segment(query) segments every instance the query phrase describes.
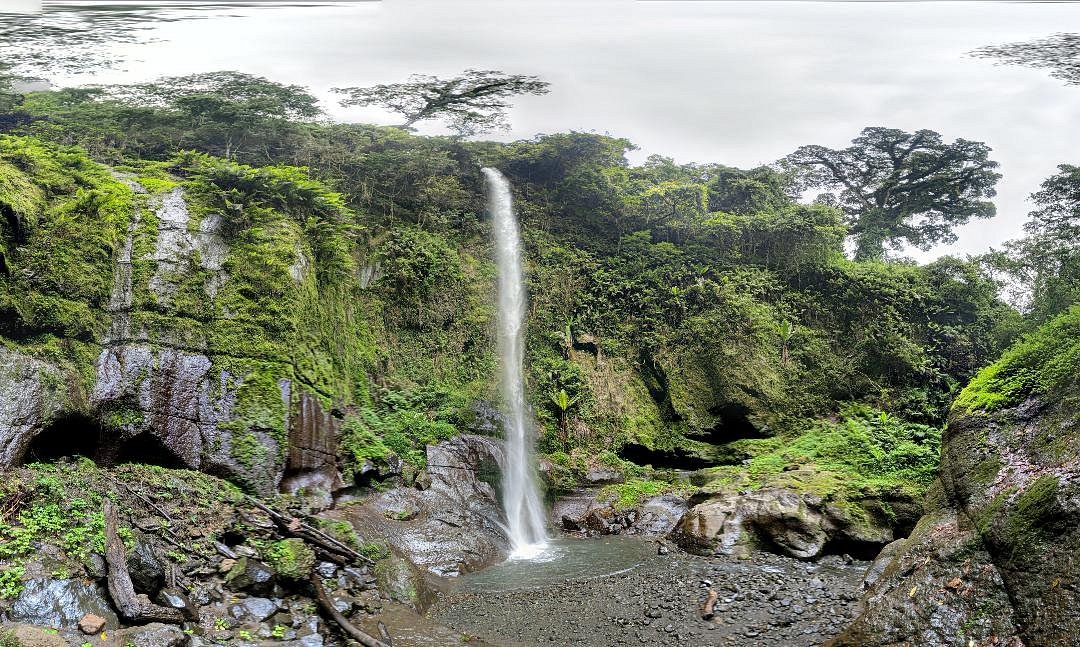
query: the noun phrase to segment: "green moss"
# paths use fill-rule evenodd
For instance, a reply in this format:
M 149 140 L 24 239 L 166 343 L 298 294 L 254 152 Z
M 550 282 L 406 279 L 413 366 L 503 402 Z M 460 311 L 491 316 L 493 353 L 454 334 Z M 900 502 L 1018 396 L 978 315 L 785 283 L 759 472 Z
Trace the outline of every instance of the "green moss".
M 1077 376 L 1080 372 L 1080 306 L 1073 306 L 1068 311 L 1021 340 L 1007 351 L 999 360 L 979 372 L 958 396 L 953 405 L 953 413 L 989 412 L 1017 404 L 1031 396 L 1052 396 L 1071 386 L 1075 388 Z
M 1006 509 L 1005 529 L 1014 548 L 1022 550 L 1035 544 L 1042 535 L 1044 523 L 1054 518 L 1056 514 L 1056 497 L 1059 485 L 1058 478 L 1049 474 L 1037 479 L 1021 492 Z
M 609 502 L 618 510 L 630 509 L 639 505 L 648 498 L 677 489 L 671 483 L 660 481 L 636 479 L 632 479 L 622 483 L 606 486 L 601 489 L 598 495 L 599 500 Z
M 864 408 L 851 408 L 840 421 L 818 421 L 795 437 L 744 440 L 736 442 L 740 452 L 749 456 L 745 465 L 714 467 L 706 473 L 713 479 L 706 487 L 722 490 L 733 487 L 756 489 L 768 486 L 786 487 L 835 500 L 857 500 L 870 496 L 895 493 L 918 499 L 936 478 L 940 451 L 941 429 L 907 422 Z
M 268 450 L 251 431 L 242 426 L 242 423 L 227 423 L 221 427 L 232 430 L 230 449 L 230 455 L 243 467 L 250 470 L 268 454 Z
M 264 553 L 267 564 L 280 575 L 293 580 L 305 580 L 309 577 L 316 558 L 314 551 L 301 539 L 291 538 L 274 542 L 269 545 Z

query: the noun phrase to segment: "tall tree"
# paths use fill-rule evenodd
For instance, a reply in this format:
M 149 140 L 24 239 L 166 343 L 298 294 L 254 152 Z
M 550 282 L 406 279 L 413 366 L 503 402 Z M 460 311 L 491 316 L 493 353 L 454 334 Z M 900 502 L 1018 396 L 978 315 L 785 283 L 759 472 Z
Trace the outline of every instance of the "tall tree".
M 982 47 L 970 53 L 975 57 L 997 59 L 1000 64 L 1020 65 L 1051 70 L 1051 76 L 1064 81 L 1070 85 L 1080 85 L 1080 34 L 1070 33 L 1060 33 L 1044 39 Z
M 990 265 L 1011 275 L 1019 293 L 1018 304 L 1035 322 L 1042 323 L 1065 311 L 1071 304 L 1080 302 L 1080 166 L 1060 165 L 1058 173 L 1044 181 L 1040 190 L 1031 195 L 1031 199 L 1039 208 L 1031 212 L 1030 219 L 1024 226 L 1027 236 L 1021 239 L 1008 242 L 1003 253 L 991 254 L 988 258 Z
M 924 250 L 939 242 L 953 242 L 956 238 L 953 228 L 974 218 L 989 218 L 995 214 L 995 206 L 986 199 L 995 196 L 994 186 L 1001 176 L 993 170 L 999 165 L 988 157 L 991 149 L 984 143 L 960 139 L 948 144 L 933 130 L 921 130 L 914 133 L 880 127 L 871 127 L 863 130 L 850 147 L 838 150 L 816 145 L 804 146 L 782 160 L 781 165 L 796 173 L 802 189 L 823 188 L 831 192 L 831 200 L 845 212 L 849 221 L 849 232 L 856 240 L 856 260 L 881 259 L 886 247 L 899 249 L 905 242 Z
M 222 154 L 226 158 L 234 157 L 237 153 L 270 146 L 270 142 L 281 137 L 280 129 L 290 129 L 292 121 L 311 121 L 322 114 L 318 101 L 301 86 L 281 84 L 262 77 L 234 71 L 219 71 L 184 76 L 161 78 L 153 83 L 108 87 L 108 94 L 130 106 L 165 109 L 179 113 L 189 134 L 195 137 L 200 148 Z
M 511 105 L 510 98 L 524 94 L 541 95 L 547 93 L 549 84 L 534 76 L 522 75 L 509 75 L 497 70 L 479 70 L 467 69 L 460 75 L 446 79 L 425 75 L 412 75 L 407 82 L 366 87 L 333 88 L 336 93 L 347 95 L 340 103 L 344 106 L 380 106 L 404 116 L 405 122 L 399 127 L 409 129 L 418 122 L 435 119 L 445 119 L 452 130 L 462 136 L 508 128 L 507 113 Z

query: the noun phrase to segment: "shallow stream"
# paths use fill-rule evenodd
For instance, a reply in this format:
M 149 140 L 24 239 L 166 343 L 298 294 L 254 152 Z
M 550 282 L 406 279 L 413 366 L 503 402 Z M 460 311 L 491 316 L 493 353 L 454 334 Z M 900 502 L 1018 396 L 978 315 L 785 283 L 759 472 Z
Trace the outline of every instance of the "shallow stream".
M 529 560 L 508 560 L 459 578 L 451 585 L 452 589 L 473 593 L 493 593 L 544 587 L 560 583 L 609 577 L 630 571 L 645 564 L 649 556 L 656 554 L 656 542 L 615 536 L 592 539 L 561 537 L 553 539 L 541 555 Z

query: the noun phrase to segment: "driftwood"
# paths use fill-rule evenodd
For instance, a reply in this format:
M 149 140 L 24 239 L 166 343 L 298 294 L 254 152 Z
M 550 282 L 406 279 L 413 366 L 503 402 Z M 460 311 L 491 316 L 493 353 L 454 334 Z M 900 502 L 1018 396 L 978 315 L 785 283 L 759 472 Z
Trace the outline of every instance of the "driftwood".
M 311 544 L 330 560 L 340 564 L 344 564 L 350 561 L 360 561 L 373 565 L 374 561 L 335 538 L 300 520 L 281 513 L 254 499 L 250 499 L 251 504 L 266 513 L 277 526 L 287 535 L 299 538 Z
M 175 624 L 180 624 L 185 619 L 179 610 L 153 604 L 144 596 L 137 596 L 128 570 L 125 547 L 118 533 L 117 511 L 112 501 L 105 497 L 104 510 L 106 549 L 106 559 L 108 567 L 108 591 L 121 615 L 126 620 L 136 623 L 161 622 Z
M 392 639 L 386 626 L 383 622 L 379 621 L 377 624 L 378 629 L 381 637 L 384 642 L 392 647 L 393 644 Z
M 718 594 L 714 589 L 710 588 L 708 591 L 707 597 L 702 607 L 702 612 L 701 617 L 705 620 L 711 620 L 714 616 L 714 607 L 718 598 Z
M 391 647 L 391 645 L 368 634 L 353 624 L 335 608 L 328 596 L 317 573 L 313 572 L 309 578 L 314 589 L 317 602 L 321 609 L 349 636 L 365 647 Z

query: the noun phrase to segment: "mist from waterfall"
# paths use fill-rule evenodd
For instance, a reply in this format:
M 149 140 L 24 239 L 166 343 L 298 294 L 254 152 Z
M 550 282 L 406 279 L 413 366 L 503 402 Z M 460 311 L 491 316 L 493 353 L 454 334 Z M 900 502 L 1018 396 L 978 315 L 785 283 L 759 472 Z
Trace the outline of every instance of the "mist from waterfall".
M 506 455 L 503 466 L 502 492 L 512 559 L 525 559 L 539 555 L 547 545 L 547 532 L 536 476 L 533 435 L 535 427 L 526 405 L 523 376 L 523 363 L 526 299 L 521 266 L 521 241 L 509 183 L 499 171 L 484 167 L 489 212 L 492 218 L 497 267 L 498 331 L 498 348 L 500 360 L 500 382 L 507 415 L 505 434 Z

